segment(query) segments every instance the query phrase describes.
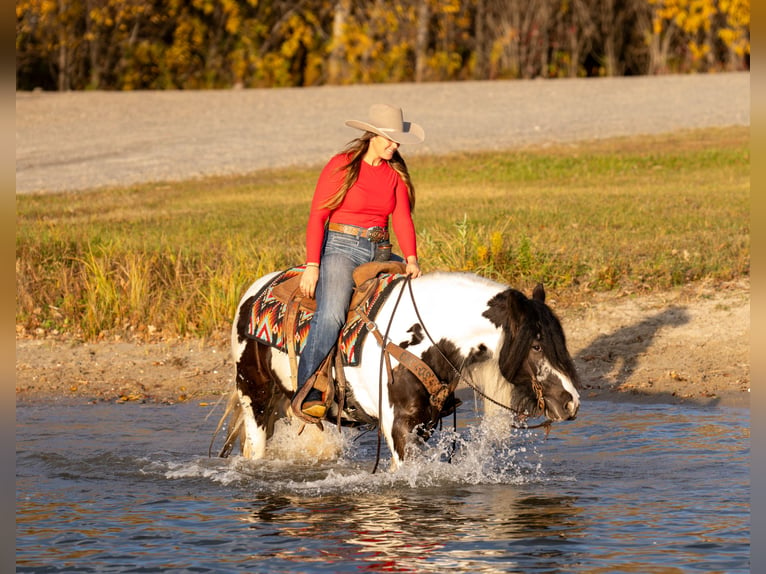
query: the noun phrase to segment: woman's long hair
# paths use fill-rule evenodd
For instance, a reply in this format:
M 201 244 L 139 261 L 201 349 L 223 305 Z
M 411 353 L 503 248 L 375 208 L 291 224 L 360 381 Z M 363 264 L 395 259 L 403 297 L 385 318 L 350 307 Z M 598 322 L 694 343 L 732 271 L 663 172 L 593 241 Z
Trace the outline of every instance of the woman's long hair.
M 349 143 L 343 153 L 351 157 L 347 163 L 340 167 L 338 171 L 345 171 L 344 181 L 336 193 L 332 195 L 322 207 L 329 209 L 335 209 L 342 203 L 348 191 L 358 179 L 364 155 L 369 149 L 370 140 L 377 135 L 371 132 L 365 132 L 362 136 Z M 388 163 L 399 175 L 407 187 L 410 207 L 410 211 L 414 211 L 415 201 L 415 190 L 408 169 L 404 160 L 397 149 Z

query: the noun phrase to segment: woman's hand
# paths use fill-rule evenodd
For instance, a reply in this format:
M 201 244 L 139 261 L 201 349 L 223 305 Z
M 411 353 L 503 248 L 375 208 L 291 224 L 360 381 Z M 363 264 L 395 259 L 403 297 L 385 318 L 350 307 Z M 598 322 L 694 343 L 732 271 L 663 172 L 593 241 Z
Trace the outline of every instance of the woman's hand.
M 301 294 L 305 297 L 315 298 L 315 291 L 319 276 L 319 266 L 306 266 L 301 278 L 300 287 Z
M 406 274 L 411 276 L 411 278 L 415 278 L 419 277 L 422 273 L 419 266 L 418 262 L 417 257 L 411 256 L 407 258 L 406 269 Z

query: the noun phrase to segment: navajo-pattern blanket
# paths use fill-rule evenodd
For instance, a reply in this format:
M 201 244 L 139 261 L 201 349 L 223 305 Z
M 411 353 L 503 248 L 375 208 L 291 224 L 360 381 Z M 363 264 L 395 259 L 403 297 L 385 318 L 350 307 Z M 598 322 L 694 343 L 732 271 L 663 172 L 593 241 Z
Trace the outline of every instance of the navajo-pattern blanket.
M 273 289 L 278 285 L 303 272 L 306 266 L 299 266 L 287 270 L 276 276 L 271 282 L 264 286 L 252 300 L 248 326 L 247 337 L 287 352 L 287 343 L 283 328 L 283 324 L 287 306 L 273 295 Z M 361 348 L 368 331 L 364 322 L 358 315 L 352 314 L 352 318 L 343 328 L 339 337 L 339 346 L 344 366 L 358 366 L 361 359 Z M 362 310 L 373 320 L 395 285 L 407 276 L 398 274 L 380 274 L 377 290 L 362 305 Z M 308 333 L 313 312 L 300 309 L 297 317 L 295 338 L 297 355 L 303 350 Z

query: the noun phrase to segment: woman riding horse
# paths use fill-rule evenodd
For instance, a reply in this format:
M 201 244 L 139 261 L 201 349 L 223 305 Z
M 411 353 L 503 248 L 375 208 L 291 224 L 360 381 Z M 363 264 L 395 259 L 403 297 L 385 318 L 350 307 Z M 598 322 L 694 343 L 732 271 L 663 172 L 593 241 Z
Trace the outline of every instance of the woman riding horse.
M 377 425 L 391 452 L 393 469 L 403 463 L 409 443 L 426 438 L 446 411 L 459 406 L 453 395 L 443 404 L 420 376 L 424 372 L 400 355 L 399 349 L 423 362 L 439 383 L 451 390 L 458 385 L 470 386 L 482 399 L 484 414 L 514 413 L 522 422 L 543 415 L 550 421 L 573 420 L 579 411 L 578 378 L 559 319 L 546 304 L 543 286 L 535 287 L 531 298 L 506 285 L 469 273 L 435 272 L 410 282 L 399 274 L 379 276 L 379 282 L 396 290 L 399 295 L 386 298 L 363 322 L 362 332 L 374 334 L 360 340 L 353 338 L 352 347 L 340 345 L 328 394 L 339 399 L 330 403 L 329 417 L 347 426 Z M 235 364 L 235 384 L 213 438 L 228 420 L 226 437 L 220 456 L 228 456 L 239 441 L 243 456 L 252 459 L 264 458 L 278 421 L 292 419 L 291 398 L 294 394 L 293 363 L 283 324 L 272 323 L 272 319 L 284 316 L 273 286 L 289 277 L 299 279 L 303 267 L 274 272 L 257 279 L 242 296 L 232 327 L 232 354 Z M 321 441 L 322 431 L 310 424 L 313 439 Z M 255 310 L 266 308 L 265 316 Z
M 484 398 L 484 411 L 490 415 L 495 407 L 527 419 L 544 415 L 550 421 L 573 420 L 579 409 L 578 379 L 559 320 L 546 304 L 543 286 L 535 289 L 531 298 L 507 286 L 472 274 L 434 273 L 421 277 L 411 212 L 415 201 L 414 188 L 407 167 L 398 150 L 400 144 L 423 142 L 424 130 L 416 124 L 404 121 L 401 108 L 380 104 L 370 107 L 369 122 L 347 121 L 347 125 L 365 132 L 329 161 L 320 175 L 313 198 L 306 232 L 307 264 L 259 278 L 242 296 L 232 328 L 232 353 L 236 366 L 235 387 L 213 438 L 228 418 L 230 422 L 220 456 L 228 456 L 238 439 L 245 458 L 264 458 L 277 421 L 291 415 L 319 426 L 325 414 L 337 418 L 339 425 L 377 425 L 391 452 L 393 469 L 402 463 L 415 430 L 425 439 L 444 414 L 457 408 L 454 391 L 459 383 L 470 386 Z M 353 271 L 363 264 L 397 258 L 399 270 L 389 271 L 390 286 L 403 277 L 410 297 L 380 297 L 374 313 L 367 317 L 355 307 L 371 337 L 354 339 L 353 358 L 338 351 L 334 371 L 327 386 L 316 372 L 343 334 L 354 286 Z M 275 294 L 274 284 L 284 285 L 299 274 L 299 293 L 317 299 L 305 340 L 305 323 L 297 330 L 295 287 L 291 285 L 289 303 Z M 392 255 L 388 226 L 389 217 L 407 263 Z M 426 370 L 446 392 L 450 402 L 444 402 L 422 375 Z M 301 350 L 295 381 L 296 350 Z M 385 325 L 386 338 L 381 339 L 379 325 Z M 387 351 L 392 345 L 398 350 L 396 355 Z M 277 311 L 258 314 L 264 308 Z
M 352 272 L 360 264 L 391 259 L 391 245 L 388 230 L 389 216 L 406 260 L 406 273 L 413 278 L 420 276 L 415 233 L 411 215 L 415 202 L 415 193 L 408 169 L 398 150 L 400 144 L 421 143 L 424 139 L 424 130 L 415 123 L 405 122 L 400 108 L 384 104 L 375 104 L 369 108 L 369 122 L 350 120 L 345 125 L 365 131 L 363 135 L 349 143 L 345 150 L 331 159 L 321 173 L 313 197 L 306 233 L 307 262 L 300 284 L 302 295 L 316 298 L 316 308 L 298 368 L 298 385 L 293 406 L 296 415 L 323 418 L 327 407 L 321 392 L 313 386 L 316 371 L 335 344 L 346 318 L 353 287 Z

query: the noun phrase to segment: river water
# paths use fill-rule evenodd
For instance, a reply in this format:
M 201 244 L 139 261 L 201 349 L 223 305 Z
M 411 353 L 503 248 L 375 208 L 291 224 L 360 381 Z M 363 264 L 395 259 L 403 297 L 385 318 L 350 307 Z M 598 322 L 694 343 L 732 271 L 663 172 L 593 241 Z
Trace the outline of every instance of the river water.
M 547 439 L 540 430 L 515 430 L 505 418 L 489 422 L 474 418 L 470 397 L 461 409 L 457 432 L 444 428 L 399 471 L 389 472 L 383 447 L 381 467 L 371 475 L 376 458 L 377 433 L 326 430 L 326 444 L 317 449 L 310 431 L 297 438 L 294 427 L 281 429 L 268 461 L 208 458 L 208 444 L 220 412 L 192 403 L 172 405 L 108 404 L 18 404 L 16 410 L 16 572 L 516 572 L 533 573 L 620 572 L 653 573 L 700 572 L 750 572 L 749 410 L 603 402 L 585 402 L 576 421 L 554 425 Z M 328 449 L 341 452 L 337 460 L 322 458 Z

